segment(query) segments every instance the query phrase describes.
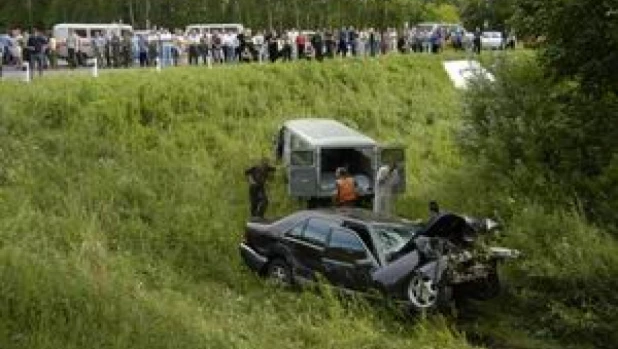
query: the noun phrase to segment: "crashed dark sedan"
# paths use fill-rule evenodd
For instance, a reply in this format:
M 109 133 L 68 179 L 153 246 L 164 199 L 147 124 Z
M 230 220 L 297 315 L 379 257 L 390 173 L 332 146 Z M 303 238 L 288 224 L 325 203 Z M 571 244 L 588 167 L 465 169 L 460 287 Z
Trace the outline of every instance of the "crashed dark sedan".
M 249 267 L 262 275 L 284 284 L 303 284 L 317 281 L 320 274 L 332 285 L 347 290 L 364 292 L 379 291 L 418 310 L 437 308 L 458 297 L 469 297 L 477 299 L 486 299 L 496 296 L 499 290 L 498 265 L 501 260 L 517 257 L 518 251 L 504 248 L 488 247 L 480 251 L 478 239 L 498 227 L 493 221 L 487 219 L 477 220 L 449 213 L 438 215 L 425 224 L 415 223 L 403 219 L 382 217 L 361 209 L 330 209 L 324 210 L 301 211 L 271 223 L 259 222 L 248 222 L 246 226 L 245 239 L 240 245 L 241 256 Z

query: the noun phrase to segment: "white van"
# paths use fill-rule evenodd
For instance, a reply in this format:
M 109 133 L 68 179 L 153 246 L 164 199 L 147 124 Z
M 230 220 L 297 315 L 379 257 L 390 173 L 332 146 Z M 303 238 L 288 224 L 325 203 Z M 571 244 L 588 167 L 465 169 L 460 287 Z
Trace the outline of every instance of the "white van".
M 185 36 L 188 37 L 194 30 L 198 31 L 201 36 L 207 33 L 211 34 L 216 31 L 220 33 L 225 32 L 230 32 L 238 34 L 244 32 L 244 26 L 241 24 L 194 24 L 187 26 L 185 32 Z
M 68 58 L 68 50 L 66 44 L 67 39 L 72 32 L 76 33 L 80 38 L 80 52 L 88 58 L 94 57 L 94 53 L 92 45 L 92 40 L 98 32 L 106 36 L 114 32 L 122 37 L 127 34 L 133 34 L 133 29 L 131 25 L 111 23 L 113 24 L 58 24 L 53 27 L 53 35 L 57 42 L 57 51 L 60 58 Z

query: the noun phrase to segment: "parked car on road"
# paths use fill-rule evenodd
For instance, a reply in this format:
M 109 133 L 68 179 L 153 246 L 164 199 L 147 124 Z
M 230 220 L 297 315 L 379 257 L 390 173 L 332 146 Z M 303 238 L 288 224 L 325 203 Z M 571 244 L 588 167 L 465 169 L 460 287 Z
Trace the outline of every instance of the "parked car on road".
M 477 243 L 480 234 L 488 234 L 496 229 L 497 225 L 492 220 L 476 220 L 449 213 L 437 216 L 426 224 L 413 223 L 399 218 L 386 218 L 362 209 L 301 211 L 271 223 L 247 222 L 244 241 L 240 245 L 240 254 L 247 265 L 255 271 L 280 283 L 301 285 L 317 281 L 320 274 L 331 284 L 344 290 L 362 292 L 378 291 L 389 297 L 403 302 L 414 310 L 438 308 L 457 298 L 489 299 L 499 293 L 498 262 L 518 255 L 518 251 L 502 248 L 489 248 L 482 253 L 474 252 L 481 247 Z
M 187 26 L 185 30 L 184 34 L 187 38 L 193 31 L 197 31 L 201 35 L 208 33 L 213 34 L 214 32 L 223 33 L 231 33 L 238 34 L 244 32 L 245 28 L 242 24 L 234 23 L 228 23 L 226 24 L 192 24 Z
M 355 179 L 359 194 L 363 197 L 372 197 L 374 193 L 374 179 L 379 168 L 384 164 L 395 162 L 400 165 L 398 169 L 400 181 L 396 190 L 400 192 L 405 192 L 405 153 L 403 147 L 380 145 L 373 139 L 339 122 L 329 119 L 298 119 L 288 121 L 280 128 L 275 138 L 275 148 L 276 158 L 282 162 L 288 181 L 288 191 L 291 196 L 302 199 L 310 200 L 331 199 L 336 192 L 336 168 L 345 167 Z
M 73 33 L 77 34 L 80 39 L 79 42 L 80 52 L 84 57 L 83 61 L 94 57 L 94 48 L 92 44 L 92 40 L 98 34 L 105 36 L 114 33 L 122 37 L 133 34 L 133 27 L 129 25 L 116 23 L 106 24 L 95 23 L 91 24 L 64 24 L 56 24 L 53 28 L 53 35 L 57 42 L 57 51 L 58 57 L 64 59 L 68 58 L 67 38 Z
M 484 49 L 496 50 L 500 50 L 504 49 L 505 45 L 505 41 L 501 32 L 483 32 L 481 38 L 481 47 Z

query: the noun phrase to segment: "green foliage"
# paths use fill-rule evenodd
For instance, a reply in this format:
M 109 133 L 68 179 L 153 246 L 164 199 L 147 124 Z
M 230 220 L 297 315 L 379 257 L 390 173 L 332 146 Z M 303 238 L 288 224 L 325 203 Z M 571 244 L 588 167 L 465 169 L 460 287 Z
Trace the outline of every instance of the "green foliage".
M 524 260 L 513 268 L 514 300 L 521 302 L 516 309 L 527 309 L 520 315 L 538 319 L 538 324 L 544 324 L 543 328 L 537 329 L 537 336 L 548 336 L 542 331 L 550 331 L 569 341 L 577 343 L 591 343 L 598 348 L 611 348 L 618 340 L 614 325 L 618 322 L 618 298 L 614 290 L 618 287 L 618 258 L 615 241 L 604 233 L 584 223 L 584 219 L 578 213 L 546 213 L 542 207 L 532 206 L 523 210 L 511 223 L 513 228 L 505 240 L 510 244 L 526 249 Z
M 460 23 L 460 17 L 458 9 L 454 5 L 448 4 L 429 4 L 427 7 L 427 20 L 435 21 L 445 23 Z
M 568 87 L 559 87 L 545 79 L 541 68 L 529 59 L 523 59 L 512 63 L 497 72 L 497 83 L 487 81 L 476 84 L 466 96 L 465 124 L 461 137 L 462 145 L 485 165 L 489 174 L 496 181 L 507 180 L 514 184 L 514 188 L 526 197 L 535 197 L 561 204 L 569 193 L 559 189 L 565 184 L 561 180 L 570 174 L 567 169 L 581 159 L 579 147 L 567 135 L 574 127 L 569 119 L 565 118 L 560 101 L 562 94 Z
M 43 78 L 28 85 L 6 82 L 0 84 L 0 287 L 0 347 L 5 348 L 173 348 L 410 348 L 468 348 L 478 334 L 484 344 L 526 348 L 548 348 L 561 338 L 578 348 L 604 343 L 600 336 L 613 337 L 609 331 L 616 314 L 615 286 L 617 249 L 615 241 L 563 206 L 556 210 L 530 204 L 520 188 L 483 170 L 483 164 L 461 156 L 456 136 L 461 127 L 461 94 L 454 89 L 442 68 L 441 56 L 392 56 L 376 59 L 213 68 L 179 68 L 157 72 L 146 70 L 104 74 L 96 80 L 87 77 Z M 299 293 L 275 289 L 244 268 L 236 250 L 249 212 L 243 170 L 271 151 L 271 136 L 283 120 L 312 115 L 335 117 L 383 141 L 407 144 L 408 192 L 398 200 L 398 213 L 414 219 L 425 217 L 427 201 L 437 199 L 445 209 L 477 215 L 491 215 L 496 209 L 510 228 L 501 244 L 522 249 L 526 258 L 509 266 L 505 298 L 469 309 L 462 315 L 488 310 L 455 330 L 452 322 L 437 318 L 413 322 L 397 318 L 385 307 L 338 296 L 326 287 L 317 292 Z M 300 206 L 287 197 L 281 171 L 269 188 L 272 200 L 268 216 L 286 215 Z M 515 66 L 516 74 L 538 74 Z M 530 101 L 517 97 L 529 104 L 541 103 L 530 95 Z M 542 115 L 553 116 L 552 108 L 546 108 Z M 605 175 L 616 171 L 615 161 Z
M 558 79 L 566 78 L 576 80 L 585 93 L 593 93 L 597 95 L 597 99 L 604 93 L 611 92 L 615 95 L 618 91 L 618 33 L 618 26 L 617 15 L 615 11 L 617 5 L 615 1 L 573 0 L 558 0 L 546 1 L 526 0 L 517 5 L 514 20 L 521 33 L 526 36 L 543 36 L 546 42 L 542 55 L 544 67 Z
M 391 57 L 372 61 L 335 61 L 322 64 L 256 65 L 227 68 L 180 68 L 157 73 L 147 70 L 105 74 L 97 79 L 78 77 L 40 79 L 29 86 L 7 82 L 0 84 L 1 185 L 0 196 L 0 347 L 4 348 L 203 348 L 222 347 L 245 348 L 465 348 L 470 346 L 444 323 L 399 321 L 378 307 L 342 302 L 336 297 L 309 292 L 301 294 L 273 289 L 244 267 L 237 250 L 248 214 L 248 195 L 242 171 L 263 156 L 271 154 L 271 136 L 286 118 L 313 115 L 335 116 L 385 141 L 403 139 L 409 141 L 410 181 L 414 189 L 454 159 L 448 137 L 459 103 L 457 94 L 444 74 L 436 74 L 442 64 L 432 57 Z M 287 198 L 280 172 L 270 188 L 272 206 L 268 215 L 283 215 L 299 207 Z M 445 155 L 430 171 L 420 166 L 424 154 Z M 405 201 L 426 201 L 412 190 Z M 424 122 L 430 115 L 439 121 L 429 126 Z
M 602 348 L 612 348 L 618 340 L 615 330 L 618 319 L 618 300 L 615 295 L 617 269 L 615 236 L 618 222 L 616 214 L 618 175 L 615 155 L 618 149 L 618 99 L 617 94 L 615 22 L 612 16 L 612 2 L 559 0 L 547 1 L 524 0 L 517 3 L 513 22 L 521 35 L 544 38 L 538 58 L 498 61 L 495 70 L 497 82 L 480 82 L 467 94 L 461 143 L 469 156 L 475 160 L 483 178 L 491 178 L 501 192 L 507 194 L 511 202 L 504 206 L 513 227 L 513 236 L 506 240 L 529 251 L 525 263 L 514 266 L 514 304 L 506 300 L 506 307 L 523 310 L 516 316 L 541 320 L 522 322 L 522 327 L 537 328 L 535 336 L 541 338 L 559 336 L 579 347 L 587 345 Z M 585 223 L 586 218 L 596 226 L 606 228 L 612 237 Z M 533 206 L 522 204 L 531 201 L 543 204 Z
M 183 28 L 190 23 L 242 23 L 249 27 L 257 29 L 272 28 L 279 29 L 301 27 L 306 29 L 347 26 L 400 27 L 406 22 L 414 23 L 422 20 L 434 11 L 427 12 L 424 1 L 414 0 L 239 0 L 201 0 L 197 1 L 181 0 L 113 0 L 109 1 L 41 0 L 5 0 L 0 5 L 0 28 L 16 26 L 27 27 L 36 25 L 48 28 L 57 23 L 64 22 L 72 23 L 121 21 L 143 28 L 150 24 L 172 28 Z M 448 14 L 450 19 L 454 14 L 445 7 L 440 7 L 439 15 Z
M 585 3 L 569 1 L 539 2 L 530 1 L 519 4 L 518 17 L 534 9 L 537 23 L 531 30 L 547 37 L 540 55 L 540 62 L 533 60 L 518 63 L 498 72 L 499 83 L 481 85 L 468 96 L 468 127 L 467 142 L 471 151 L 485 159 L 489 170 L 499 176 L 503 175 L 528 194 L 554 203 L 577 202 L 592 220 L 610 227 L 618 222 L 613 209 L 618 203 L 612 195 L 618 181 L 615 170 L 615 154 L 618 148 L 618 129 L 614 126 L 618 120 L 618 90 L 616 68 L 618 43 L 612 36 L 615 24 L 609 16 L 609 4 L 604 2 Z M 589 19 L 581 26 L 572 26 L 576 19 L 585 17 Z M 530 19 L 521 16 L 520 27 Z
M 485 28 L 489 30 L 504 30 L 510 27 L 509 23 L 514 11 L 515 0 L 459 0 L 454 2 L 457 4 L 463 23 L 468 30 L 473 30 L 476 28 Z

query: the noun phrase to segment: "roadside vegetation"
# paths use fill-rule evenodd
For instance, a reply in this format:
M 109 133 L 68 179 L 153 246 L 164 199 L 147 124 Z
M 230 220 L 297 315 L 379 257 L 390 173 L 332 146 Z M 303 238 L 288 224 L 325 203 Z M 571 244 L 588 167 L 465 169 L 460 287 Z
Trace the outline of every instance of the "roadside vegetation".
M 30 85 L 0 83 L 0 313 L 0 347 L 5 348 L 214 348 L 467 348 L 476 345 L 512 348 L 610 347 L 618 341 L 615 331 L 617 316 L 618 245 L 602 228 L 588 224 L 578 207 L 559 203 L 546 206 L 541 198 L 527 196 L 526 183 L 517 184 L 488 172 L 483 159 L 469 155 L 463 126 L 470 123 L 461 113 L 468 106 L 462 93 L 453 88 L 438 57 L 424 55 L 269 66 L 254 65 L 220 69 L 182 68 L 160 72 L 140 71 L 104 75 L 97 79 L 78 77 L 41 79 Z M 436 199 L 446 209 L 471 215 L 499 215 L 508 226 L 501 243 L 524 251 L 525 258 L 507 267 L 506 292 L 500 299 L 485 304 L 466 304 L 457 320 L 434 317 L 412 321 L 399 318 L 384 306 L 335 297 L 328 291 L 299 293 L 277 290 L 243 268 L 237 249 L 248 214 L 248 196 L 243 170 L 263 156 L 272 155 L 271 139 L 279 124 L 286 119 L 307 116 L 334 117 L 385 142 L 398 142 L 407 145 L 408 193 L 398 201 L 397 213 L 413 219 L 426 219 L 428 200 Z M 281 171 L 270 185 L 271 201 L 270 216 L 285 215 L 301 206 L 287 198 Z

